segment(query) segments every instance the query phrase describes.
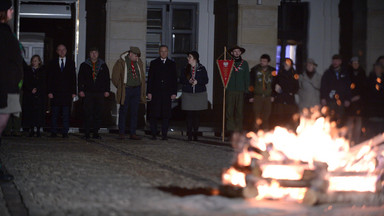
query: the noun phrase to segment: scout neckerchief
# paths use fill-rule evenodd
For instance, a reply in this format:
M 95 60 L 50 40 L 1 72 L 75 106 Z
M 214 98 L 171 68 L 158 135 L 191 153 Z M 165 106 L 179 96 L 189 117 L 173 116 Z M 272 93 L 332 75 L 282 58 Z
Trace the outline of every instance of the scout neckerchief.
M 196 71 L 196 66 L 195 66 L 190 69 L 192 69 L 192 73 L 191 73 L 193 81 L 195 79 Z
M 266 74 L 267 70 L 265 70 L 262 68 L 263 82 L 263 90 L 266 90 Z
M 133 79 L 137 79 L 138 78 L 135 68 L 134 63 L 135 62 L 131 61 L 131 69 L 133 70 L 131 70 L 133 78 Z
M 236 72 L 238 72 L 242 65 L 244 61 L 245 60 L 241 60 L 241 62 L 237 68 L 234 64 L 234 68 Z
M 85 62 L 92 68 L 92 77 L 94 82 L 96 81 L 97 77 L 103 63 L 104 63 L 103 61 L 99 59 L 95 62 L 92 62 L 89 57 Z

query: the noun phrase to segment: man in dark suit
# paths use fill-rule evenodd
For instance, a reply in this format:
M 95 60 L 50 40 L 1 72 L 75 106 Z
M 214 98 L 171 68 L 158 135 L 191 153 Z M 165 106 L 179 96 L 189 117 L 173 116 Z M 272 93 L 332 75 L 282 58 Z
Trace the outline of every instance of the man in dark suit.
M 57 121 L 60 111 L 62 111 L 63 129 L 62 134 L 64 139 L 68 137 L 69 123 L 70 111 L 70 107 L 73 99 L 76 95 L 76 76 L 75 65 L 74 61 L 66 57 L 67 51 L 66 47 L 61 44 L 57 46 L 56 51 L 59 57 L 54 59 L 49 63 L 47 70 L 48 76 L 48 96 L 51 100 L 51 110 L 52 114 L 51 131 L 51 137 L 57 137 Z
M 80 97 L 84 98 L 85 125 L 85 138 L 87 141 L 90 137 L 90 129 L 92 124 L 93 132 L 93 138 L 97 139 L 101 138 L 98 132 L 100 128 L 102 121 L 102 113 L 104 105 L 104 98 L 109 97 L 110 87 L 110 77 L 109 70 L 106 64 L 103 60 L 99 59 L 99 53 L 97 48 L 91 48 L 89 53 L 90 57 L 86 61 L 81 64 L 78 76 L 78 89 Z
M 158 119 L 162 119 L 162 139 L 167 141 L 167 135 L 169 124 L 169 120 L 171 117 L 171 104 L 172 100 L 176 99 L 177 87 L 177 79 L 176 66 L 175 62 L 168 58 L 168 46 L 162 45 L 159 49 L 160 57 L 152 61 L 151 61 L 148 75 L 147 92 L 147 96 L 149 101 L 148 105 L 148 109 L 151 127 L 152 139 L 155 140 L 157 133 L 157 123 Z

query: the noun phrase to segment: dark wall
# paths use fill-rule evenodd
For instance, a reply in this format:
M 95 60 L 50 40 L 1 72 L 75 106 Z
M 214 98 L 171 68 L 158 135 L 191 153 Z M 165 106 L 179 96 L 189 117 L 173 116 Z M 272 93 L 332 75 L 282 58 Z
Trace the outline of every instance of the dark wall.
M 215 23 L 215 34 L 214 55 L 215 63 L 213 81 L 213 107 L 215 116 L 214 117 L 215 122 L 219 122 L 221 124 L 222 115 L 223 97 L 223 87 L 222 83 L 216 63 L 216 59 L 224 52 L 224 46 L 228 46 L 226 47 L 229 48 L 237 43 L 238 11 L 238 0 L 216 0 L 214 5 Z
M 367 19 L 367 2 L 359 0 L 341 0 L 339 5 L 340 23 L 340 53 L 343 57 L 343 62 L 348 63 L 353 56 L 358 56 L 360 60 L 360 64 L 364 67 L 366 66 L 366 59 Z
M 105 41 L 106 35 L 105 37 L 106 27 L 106 0 L 86 0 L 86 13 L 87 11 L 86 20 L 87 25 L 86 30 L 86 56 L 88 56 L 89 49 L 93 47 L 98 47 L 99 51 L 100 58 L 105 59 Z

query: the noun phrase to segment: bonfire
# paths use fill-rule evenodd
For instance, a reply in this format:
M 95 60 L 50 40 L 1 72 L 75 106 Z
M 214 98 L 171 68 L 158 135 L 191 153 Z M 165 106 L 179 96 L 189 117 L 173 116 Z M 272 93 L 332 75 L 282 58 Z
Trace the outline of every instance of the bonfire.
M 293 200 L 310 205 L 333 202 L 366 202 L 382 204 L 383 200 L 382 192 L 384 176 L 384 146 L 380 146 L 384 141 L 384 134 L 378 135 L 371 139 L 350 148 L 350 144 L 345 138 L 345 128 L 337 128 L 335 122 L 331 122 L 329 118 L 325 117 L 320 110 L 314 108 L 303 112 L 300 118 L 300 124 L 294 132 L 282 127 L 276 127 L 270 132 L 258 131 L 257 133 L 251 132 L 244 135 L 235 135 L 232 140 L 232 144 L 235 150 L 235 158 L 232 166 L 222 173 L 223 188 L 237 188 L 245 198 L 259 199 L 278 199 Z

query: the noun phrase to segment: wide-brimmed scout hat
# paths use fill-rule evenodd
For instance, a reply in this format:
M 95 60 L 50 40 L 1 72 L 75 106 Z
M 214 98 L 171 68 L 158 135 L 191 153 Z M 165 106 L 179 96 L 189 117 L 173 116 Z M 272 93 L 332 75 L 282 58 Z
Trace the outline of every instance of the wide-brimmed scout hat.
M 243 48 L 237 45 L 235 45 L 235 46 L 229 49 L 228 51 L 231 52 L 236 49 L 240 49 L 240 50 L 242 54 L 245 53 L 246 50 Z

